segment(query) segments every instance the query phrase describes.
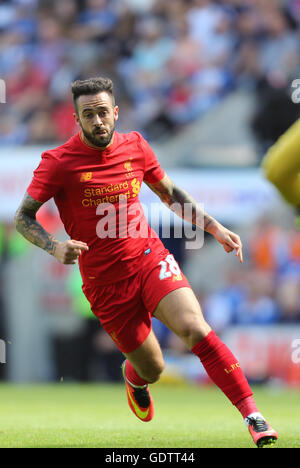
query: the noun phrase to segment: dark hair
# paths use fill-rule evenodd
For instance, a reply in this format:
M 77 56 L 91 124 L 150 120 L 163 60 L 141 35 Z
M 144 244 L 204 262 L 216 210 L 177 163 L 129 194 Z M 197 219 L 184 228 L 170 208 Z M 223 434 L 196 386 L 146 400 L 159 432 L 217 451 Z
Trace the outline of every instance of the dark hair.
M 105 92 L 109 94 L 112 99 L 113 105 L 115 105 L 115 100 L 113 90 L 113 83 L 111 79 L 103 77 L 95 77 L 97 78 L 92 78 L 84 80 L 77 80 L 71 84 L 71 88 L 73 97 L 74 106 L 77 112 L 77 99 L 82 95 L 91 95 L 96 94 L 100 92 Z

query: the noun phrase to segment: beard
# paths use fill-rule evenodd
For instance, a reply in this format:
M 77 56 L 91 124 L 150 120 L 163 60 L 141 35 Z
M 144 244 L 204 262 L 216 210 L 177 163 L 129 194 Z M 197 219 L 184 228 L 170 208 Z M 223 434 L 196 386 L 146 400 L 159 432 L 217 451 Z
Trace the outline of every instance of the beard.
M 89 132 L 83 128 L 81 124 L 81 129 L 85 137 L 88 141 L 91 144 L 100 148 L 104 148 L 108 146 L 111 142 L 115 130 L 115 126 L 114 124 L 110 130 L 105 129 L 107 133 L 106 133 L 102 135 L 100 133 L 96 133 L 100 131 L 101 130 L 97 129 L 92 132 Z

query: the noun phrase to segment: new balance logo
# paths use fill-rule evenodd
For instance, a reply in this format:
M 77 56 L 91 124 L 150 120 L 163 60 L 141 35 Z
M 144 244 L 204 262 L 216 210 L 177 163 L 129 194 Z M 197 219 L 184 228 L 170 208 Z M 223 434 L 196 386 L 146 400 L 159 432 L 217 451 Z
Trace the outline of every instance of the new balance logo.
M 88 181 L 92 179 L 92 172 L 84 172 L 86 173 L 82 173 L 80 178 L 80 182 L 84 182 Z

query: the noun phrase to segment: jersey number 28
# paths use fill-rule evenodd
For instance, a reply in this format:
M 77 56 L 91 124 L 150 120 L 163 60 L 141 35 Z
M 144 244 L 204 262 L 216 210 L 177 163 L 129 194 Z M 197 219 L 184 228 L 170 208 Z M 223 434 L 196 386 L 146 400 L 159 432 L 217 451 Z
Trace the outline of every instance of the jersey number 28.
M 176 275 L 176 276 L 181 274 L 181 272 L 180 268 L 173 255 L 169 254 L 163 261 L 159 262 L 159 266 L 160 264 L 161 266 L 159 277 L 160 280 L 163 280 L 172 276 L 172 275 Z

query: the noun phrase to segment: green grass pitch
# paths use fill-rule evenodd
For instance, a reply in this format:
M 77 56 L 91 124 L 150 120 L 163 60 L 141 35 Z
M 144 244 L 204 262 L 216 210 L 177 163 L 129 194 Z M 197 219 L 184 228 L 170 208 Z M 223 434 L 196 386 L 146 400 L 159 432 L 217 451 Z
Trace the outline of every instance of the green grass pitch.
M 158 448 L 255 448 L 239 413 L 217 388 L 185 385 L 158 384 L 151 386 L 156 412 L 154 419 L 148 423 L 140 422 L 129 409 L 123 384 L 108 385 L 104 384 L 68 384 L 63 383 L 48 385 L 22 385 L 0 384 L 0 447 L 37 447 L 135 448 L 145 447 Z M 270 389 L 258 387 L 254 389 L 257 403 L 262 412 L 279 433 L 280 439 L 275 447 L 292 448 L 300 447 L 300 401 L 299 390 Z

